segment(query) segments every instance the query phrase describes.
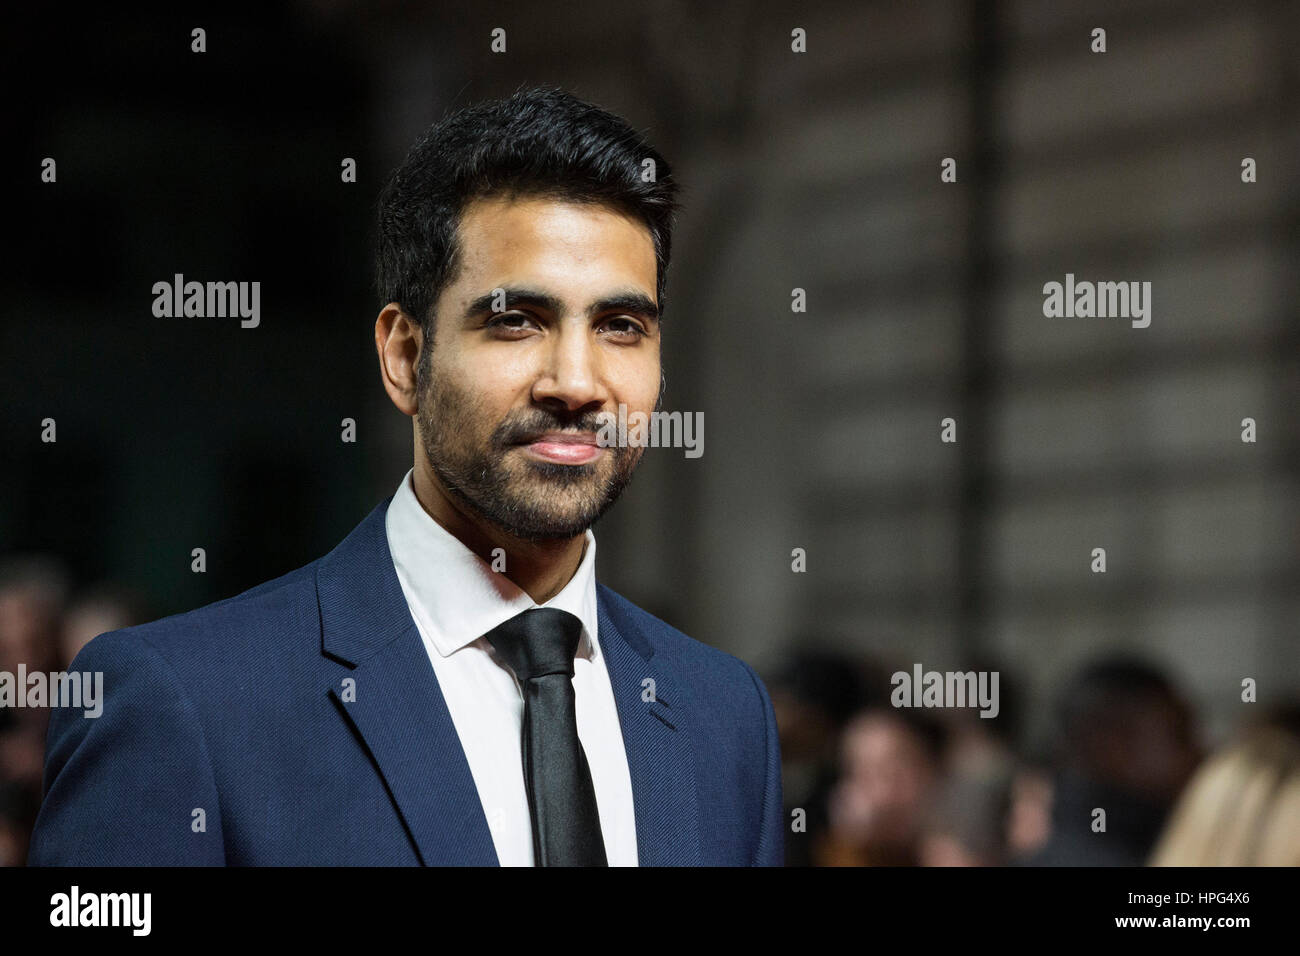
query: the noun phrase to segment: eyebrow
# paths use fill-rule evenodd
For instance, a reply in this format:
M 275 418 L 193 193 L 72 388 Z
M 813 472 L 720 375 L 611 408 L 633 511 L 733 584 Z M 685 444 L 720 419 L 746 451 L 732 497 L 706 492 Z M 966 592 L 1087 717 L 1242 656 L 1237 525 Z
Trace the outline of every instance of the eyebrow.
M 586 310 L 587 317 L 592 317 L 605 312 L 618 312 L 631 314 L 658 321 L 661 315 L 658 305 L 646 295 L 632 288 L 603 297 L 592 303 Z M 521 287 L 503 288 L 506 310 L 529 306 L 555 314 L 562 314 L 566 309 L 562 299 L 544 291 Z M 465 312 L 466 318 L 492 311 L 492 307 L 497 296 L 493 290 L 479 296 L 470 302 Z

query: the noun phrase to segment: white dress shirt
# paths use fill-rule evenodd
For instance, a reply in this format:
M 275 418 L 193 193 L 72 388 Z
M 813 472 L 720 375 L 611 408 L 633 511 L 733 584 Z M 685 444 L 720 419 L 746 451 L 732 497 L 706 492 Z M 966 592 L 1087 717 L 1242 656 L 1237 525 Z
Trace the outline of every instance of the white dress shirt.
M 387 536 L 396 572 L 452 718 L 480 798 L 501 866 L 534 866 L 531 822 L 523 774 L 521 744 L 523 697 L 517 680 L 483 635 L 516 614 L 541 606 L 566 610 L 581 619 L 583 626 L 573 676 L 578 734 L 591 771 L 607 859 L 610 866 L 636 866 L 638 861 L 632 786 L 612 686 L 598 639 L 594 535 L 588 529 L 580 565 L 571 580 L 546 605 L 538 605 L 504 575 L 495 571 L 427 513 L 414 492 L 412 471 L 407 471 L 385 515 Z

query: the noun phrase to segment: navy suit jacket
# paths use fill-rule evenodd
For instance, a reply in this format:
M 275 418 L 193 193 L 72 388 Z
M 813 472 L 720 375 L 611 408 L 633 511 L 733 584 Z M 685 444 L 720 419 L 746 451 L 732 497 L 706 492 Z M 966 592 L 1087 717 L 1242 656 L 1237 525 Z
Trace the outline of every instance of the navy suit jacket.
M 28 858 L 35 865 L 498 865 L 497 857 L 469 766 L 391 561 L 384 524 L 388 498 L 328 555 L 296 571 L 208 607 L 98 636 L 77 656 L 71 670 L 103 673 L 103 713 L 87 719 L 82 708 L 54 708 L 47 743 L 43 801 Z M 640 865 L 782 865 L 783 812 L 778 739 L 772 706 L 762 682 L 745 662 L 691 639 L 598 584 L 599 639 L 612 683 L 632 782 Z

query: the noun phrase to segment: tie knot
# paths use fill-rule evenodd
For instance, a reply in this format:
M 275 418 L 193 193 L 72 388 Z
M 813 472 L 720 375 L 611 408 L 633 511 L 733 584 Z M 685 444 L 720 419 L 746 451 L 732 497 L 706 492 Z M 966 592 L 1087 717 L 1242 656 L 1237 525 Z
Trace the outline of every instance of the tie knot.
M 553 608 L 534 608 L 517 615 L 488 632 L 485 636 L 521 682 L 552 674 L 563 674 L 572 677 L 574 673 L 574 660 L 582 630 L 582 620 L 569 612 Z

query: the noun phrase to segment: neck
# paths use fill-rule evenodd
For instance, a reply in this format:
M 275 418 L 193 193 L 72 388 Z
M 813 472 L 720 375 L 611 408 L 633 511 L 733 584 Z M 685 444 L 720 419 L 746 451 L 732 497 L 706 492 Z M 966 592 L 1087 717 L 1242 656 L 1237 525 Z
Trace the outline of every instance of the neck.
M 537 604 L 543 604 L 559 593 L 576 572 L 585 551 L 585 534 L 566 539 L 528 540 L 511 535 L 472 512 L 448 492 L 428 467 L 416 465 L 413 476 L 415 494 L 426 513 L 481 558 L 491 565 L 502 551 L 505 556 L 504 576 L 526 593 Z

